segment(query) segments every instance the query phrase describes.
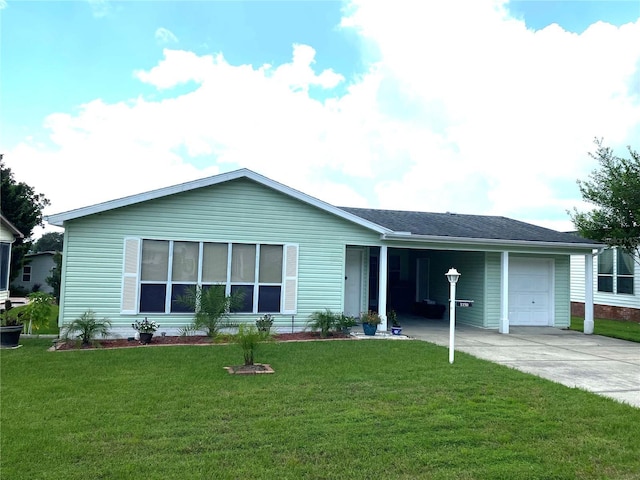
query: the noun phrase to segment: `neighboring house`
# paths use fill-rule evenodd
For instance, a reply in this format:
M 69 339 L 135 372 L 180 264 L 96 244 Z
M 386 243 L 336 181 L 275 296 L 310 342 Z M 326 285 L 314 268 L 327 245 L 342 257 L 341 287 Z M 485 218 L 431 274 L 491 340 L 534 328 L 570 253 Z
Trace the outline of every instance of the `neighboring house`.
M 17 277 L 12 283 L 12 287 L 18 287 L 27 290 L 28 292 L 39 291 L 49 293 L 53 293 L 53 288 L 45 280 L 52 275 L 52 271 L 55 266 L 54 258 L 55 252 L 51 251 L 31 253 L 24 256 L 24 264 Z
M 634 257 L 616 248 L 608 248 L 600 252 L 594 262 L 593 284 L 594 296 L 594 316 L 600 318 L 622 320 L 629 320 L 640 322 L 640 256 Z M 585 258 L 581 256 L 571 256 L 571 291 L 572 315 L 584 316 L 585 289 Z
M 114 334 L 132 335 L 131 322 L 147 317 L 160 323 L 162 331 L 173 333 L 192 322 L 192 317 L 176 299 L 190 286 L 224 284 L 228 292 L 244 292 L 246 296 L 240 313 L 233 313 L 233 320 L 252 322 L 265 312 L 275 315 L 277 329 L 305 327 L 311 312 L 325 309 L 355 315 L 370 308 L 380 311 L 384 319 L 381 329 L 386 329 L 386 311 L 392 307 L 400 313 L 425 312 L 423 305 L 446 305 L 450 288 L 444 274 L 453 266 L 462 274 L 457 286 L 458 298 L 474 300 L 473 308 L 459 308 L 458 321 L 507 333 L 510 325 L 546 325 L 566 327 L 570 324 L 570 254 L 590 256 L 599 245 L 574 236 L 502 217 L 338 208 L 251 171 L 244 169 L 53 215 L 46 218 L 51 224 L 65 227 L 59 323 L 70 322 L 89 309 L 112 321 Z
M 0 303 L 4 304 L 5 300 L 9 298 L 10 269 L 11 261 L 11 248 L 16 239 L 23 238 L 23 234 L 10 222 L 0 213 Z

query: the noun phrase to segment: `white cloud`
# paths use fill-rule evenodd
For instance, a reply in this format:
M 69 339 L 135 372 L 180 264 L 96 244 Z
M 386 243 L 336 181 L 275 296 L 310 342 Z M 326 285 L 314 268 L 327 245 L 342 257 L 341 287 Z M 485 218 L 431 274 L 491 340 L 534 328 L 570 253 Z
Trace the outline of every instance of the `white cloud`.
M 158 44 L 162 45 L 174 43 L 178 43 L 178 39 L 174 33 L 163 27 L 161 27 L 155 30 L 155 38 Z
M 90 6 L 92 13 L 95 18 L 101 18 L 106 16 L 110 14 L 112 10 L 111 4 L 109 0 L 87 0 Z
M 45 122 L 51 138 L 48 146 L 26 140 L 4 157 L 17 174 L 28 170 L 35 186 L 54 201 L 48 214 L 245 166 L 336 205 L 504 215 L 562 229 L 572 228 L 563 212 L 580 202 L 575 182 L 596 167 L 586 152 L 593 151 L 593 137 L 603 137 L 608 145 L 634 144 L 632 134 L 640 130 L 640 100 L 636 80 L 640 63 L 640 21 L 618 28 L 600 22 L 578 36 L 553 25 L 535 33 L 507 15 L 503 2 L 362 2 L 351 3 L 342 26 L 359 32 L 370 69 L 358 78 L 348 79 L 330 69 L 319 71 L 315 66 L 316 51 L 308 45 L 294 45 L 291 61 L 281 65 L 230 65 L 222 54 L 201 56 L 189 51 L 165 49 L 161 60 L 152 69 L 133 72 L 137 80 L 165 91 L 163 100 L 137 98 L 109 104 L 97 98 L 75 112 L 51 114 Z M 193 82 L 191 92 L 171 95 L 171 88 Z M 346 93 L 335 95 L 332 88 L 347 81 Z M 309 93 L 312 86 L 324 90 L 324 99 Z

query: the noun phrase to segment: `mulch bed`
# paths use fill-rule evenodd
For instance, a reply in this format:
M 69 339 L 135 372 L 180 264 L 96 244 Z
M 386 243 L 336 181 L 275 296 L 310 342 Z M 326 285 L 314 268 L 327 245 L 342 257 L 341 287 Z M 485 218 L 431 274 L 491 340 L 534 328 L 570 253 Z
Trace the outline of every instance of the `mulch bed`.
M 57 344 L 55 350 L 64 350 L 85 349 L 126 348 L 147 347 L 173 345 L 206 345 L 228 343 L 225 341 L 218 341 L 214 342 L 210 337 L 197 335 L 187 336 L 154 336 L 148 345 L 142 345 L 139 341 L 124 339 L 100 340 L 95 345 L 83 346 L 78 345 L 74 342 L 62 343 Z M 349 335 L 345 335 L 341 333 L 332 333 L 326 339 L 322 339 L 319 332 L 304 331 L 306 332 L 286 333 L 278 333 L 273 335 L 273 339 L 278 342 L 295 341 L 324 340 L 347 339 L 353 339 Z

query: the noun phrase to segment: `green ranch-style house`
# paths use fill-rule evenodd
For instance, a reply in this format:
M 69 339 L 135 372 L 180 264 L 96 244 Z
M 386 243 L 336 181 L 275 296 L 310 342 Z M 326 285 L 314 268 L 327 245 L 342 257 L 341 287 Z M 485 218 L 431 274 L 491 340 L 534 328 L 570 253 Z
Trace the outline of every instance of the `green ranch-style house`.
M 432 317 L 442 317 L 450 288 L 444 274 L 453 266 L 462 274 L 457 286 L 458 298 L 474 300 L 473 308 L 459 309 L 457 321 L 506 333 L 512 325 L 567 327 L 570 323 L 570 255 L 583 255 L 587 272 L 585 310 L 592 315 L 593 252 L 602 246 L 569 233 L 562 233 L 503 217 L 351 208 L 334 206 L 246 169 L 239 170 L 48 216 L 48 222 L 65 228 L 59 325 L 70 322 L 89 309 L 112 321 L 114 335 L 131 336 L 131 322 L 146 317 L 157 321 L 169 336 L 192 322 L 192 313 L 176 300 L 189 286 L 223 284 L 228 292 L 244 291 L 244 303 L 232 320 L 252 322 L 265 313 L 273 314 L 277 330 L 303 329 L 311 312 L 327 309 L 356 316 L 369 308 L 383 313 L 382 331 L 387 329 L 385 312 L 393 308 L 399 315 L 412 313 Z

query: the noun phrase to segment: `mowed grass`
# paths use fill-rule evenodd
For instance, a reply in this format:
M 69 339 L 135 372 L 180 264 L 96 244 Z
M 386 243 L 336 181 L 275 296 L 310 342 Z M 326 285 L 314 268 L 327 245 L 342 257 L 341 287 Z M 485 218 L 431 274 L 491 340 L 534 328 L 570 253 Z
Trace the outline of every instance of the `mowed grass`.
M 640 323 L 637 322 L 601 319 L 594 319 L 594 334 L 606 336 L 635 342 L 640 342 Z M 584 331 L 584 318 L 580 317 L 573 317 L 572 316 L 570 330 Z
M 274 343 L 261 346 L 256 360 L 273 365 L 274 375 L 231 376 L 222 367 L 241 363 L 242 354 L 236 345 L 152 347 L 114 350 L 47 352 L 50 340 L 28 339 L 20 349 L 0 352 L 1 476 L 8 479 L 239 479 L 388 479 L 541 479 L 640 478 L 640 410 L 581 390 L 573 389 L 460 353 L 450 366 L 446 349 L 419 341 L 342 341 Z

